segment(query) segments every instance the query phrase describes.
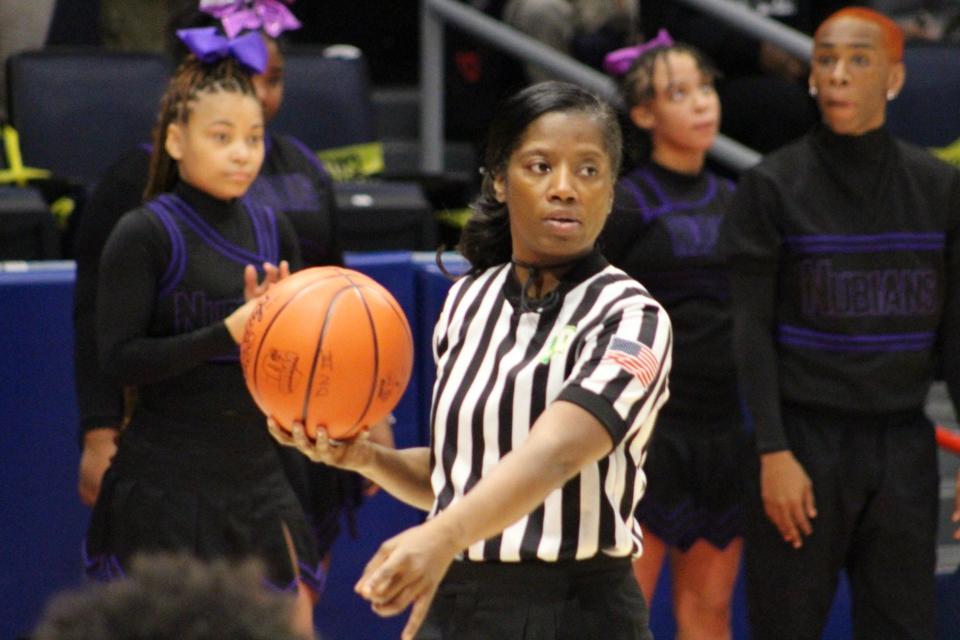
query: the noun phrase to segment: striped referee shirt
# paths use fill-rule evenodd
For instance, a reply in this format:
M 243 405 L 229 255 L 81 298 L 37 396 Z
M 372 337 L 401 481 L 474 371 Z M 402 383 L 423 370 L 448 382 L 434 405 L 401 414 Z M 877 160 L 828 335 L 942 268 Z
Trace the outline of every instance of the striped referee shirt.
M 431 481 L 435 496 L 433 516 L 464 496 L 502 457 L 525 442 L 532 425 L 549 404 L 559 399 L 577 404 L 595 416 L 609 432 L 615 447 L 606 457 L 588 465 L 563 486 L 553 491 L 541 506 L 494 537 L 468 547 L 466 558 L 479 561 L 563 560 L 591 558 L 600 552 L 614 557 L 640 553 L 642 537 L 632 515 L 646 485 L 641 466 L 658 411 L 668 397 L 667 380 L 671 359 L 671 326 L 665 311 L 639 284 L 595 252 L 567 272 L 556 290 L 557 298 L 538 311 L 521 311 L 520 286 L 509 263 L 457 281 L 450 290 L 436 327 L 433 344 L 437 373 L 432 406 Z

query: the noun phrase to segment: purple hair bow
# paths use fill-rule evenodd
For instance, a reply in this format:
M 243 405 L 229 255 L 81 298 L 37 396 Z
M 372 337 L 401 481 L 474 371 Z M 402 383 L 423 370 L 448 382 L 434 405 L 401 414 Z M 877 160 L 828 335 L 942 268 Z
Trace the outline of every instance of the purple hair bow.
M 199 60 L 209 64 L 230 56 L 255 73 L 261 74 L 266 70 L 268 59 L 268 51 L 261 35 L 256 32 L 251 32 L 232 39 L 219 34 L 216 27 L 198 28 L 177 30 L 177 36 Z
M 274 39 L 285 31 L 299 29 L 302 25 L 281 0 L 201 0 L 199 9 L 221 20 L 224 30 L 228 37 L 232 38 L 243 30 L 262 30 Z M 283 0 L 288 4 L 294 0 Z
M 650 49 L 669 47 L 675 45 L 674 41 L 666 29 L 660 29 L 656 37 L 644 43 L 610 52 L 605 57 L 603 63 L 604 70 L 611 75 L 618 76 L 625 75 L 635 60 Z

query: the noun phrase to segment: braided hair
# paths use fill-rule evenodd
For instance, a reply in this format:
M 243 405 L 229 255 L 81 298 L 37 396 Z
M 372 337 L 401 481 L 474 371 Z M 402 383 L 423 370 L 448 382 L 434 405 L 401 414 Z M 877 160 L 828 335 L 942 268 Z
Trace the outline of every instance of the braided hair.
M 720 73 L 711 61 L 697 48 L 688 44 L 676 42 L 667 46 L 660 46 L 649 49 L 643 53 L 632 63 L 621 81 L 620 90 L 626 114 L 630 113 L 634 107 L 647 104 L 655 98 L 654 74 L 658 60 L 663 60 L 669 80 L 673 72 L 666 58 L 671 54 L 686 54 L 692 57 L 701 73 L 712 80 L 719 77 Z M 652 143 L 649 132 L 636 126 L 630 120 L 630 125 L 625 127 L 624 149 L 627 156 L 627 170 L 631 167 L 648 161 L 652 150 Z
M 241 63 L 231 57 L 226 57 L 212 64 L 203 63 L 193 55 L 189 55 L 179 66 L 169 82 L 161 103 L 152 138 L 153 146 L 150 160 L 148 181 L 143 200 L 149 200 L 159 194 L 170 190 L 174 186 L 178 174 L 176 161 L 170 156 L 166 149 L 167 130 L 172 123 L 185 124 L 189 118 L 192 105 L 202 93 L 232 92 L 257 98 L 250 73 Z

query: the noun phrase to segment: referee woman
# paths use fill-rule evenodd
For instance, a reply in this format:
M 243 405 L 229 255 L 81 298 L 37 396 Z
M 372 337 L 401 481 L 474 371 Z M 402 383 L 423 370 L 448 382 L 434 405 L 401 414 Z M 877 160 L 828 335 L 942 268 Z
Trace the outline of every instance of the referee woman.
M 605 261 L 594 244 L 610 211 L 621 152 L 620 130 L 612 110 L 592 94 L 567 83 L 549 82 L 531 86 L 506 101 L 492 122 L 485 152 L 483 190 L 458 247 L 472 267 L 450 290 L 436 327 L 433 344 L 437 370 L 431 414 L 431 447 L 386 450 L 363 437 L 348 443 L 330 442 L 320 429 L 315 443 L 308 443 L 299 424 L 288 438 L 272 424 L 274 436 L 319 461 L 355 470 L 409 504 L 430 511 L 429 520 L 386 541 L 370 561 L 355 588 L 379 615 L 396 615 L 413 604 L 402 638 L 650 638 L 646 606 L 631 570 L 631 555 L 641 552 L 641 535 L 631 516 L 646 484 L 641 465 L 659 408 L 666 401 L 672 337 L 668 316 L 644 288 Z

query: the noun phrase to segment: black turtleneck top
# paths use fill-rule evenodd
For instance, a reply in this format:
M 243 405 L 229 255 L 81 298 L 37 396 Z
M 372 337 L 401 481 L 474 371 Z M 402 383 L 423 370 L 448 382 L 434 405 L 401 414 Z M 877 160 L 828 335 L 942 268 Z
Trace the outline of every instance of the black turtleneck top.
M 734 324 L 734 355 L 748 416 L 755 428 L 759 452 L 771 452 L 790 448 L 781 424 L 781 406 L 787 404 L 831 415 L 863 417 L 922 409 L 938 360 L 953 397 L 960 400 L 960 290 L 960 172 L 921 149 L 894 139 L 882 128 L 860 136 L 839 136 L 821 124 L 802 139 L 770 155 L 743 175 L 721 232 L 721 247 L 730 260 Z
M 166 194 L 123 216 L 108 239 L 101 262 L 97 304 L 97 333 L 102 369 L 116 384 L 138 386 L 141 407 L 170 419 L 229 422 L 248 417 L 262 430 L 262 419 L 245 388 L 238 360 L 238 350 L 222 320 L 243 303 L 243 272 L 245 265 L 288 260 L 294 270 L 300 265 L 300 255 L 294 231 L 286 217 L 238 200 L 222 202 L 180 181 L 171 194 Z
M 116 162 L 100 181 L 83 210 L 75 242 L 77 267 L 75 302 L 76 381 L 81 435 L 89 429 L 108 427 L 116 428 L 123 418 L 123 393 L 108 381 L 98 365 L 95 319 L 99 261 L 108 236 L 123 214 L 140 206 L 147 179 L 150 153 L 149 147 L 138 147 Z M 245 198 L 256 205 L 266 206 L 287 216 L 297 236 L 304 266 L 342 264 L 332 180 L 314 154 L 294 137 L 267 133 L 266 154 L 260 173 Z

